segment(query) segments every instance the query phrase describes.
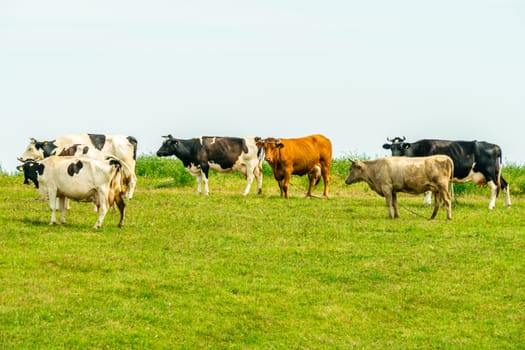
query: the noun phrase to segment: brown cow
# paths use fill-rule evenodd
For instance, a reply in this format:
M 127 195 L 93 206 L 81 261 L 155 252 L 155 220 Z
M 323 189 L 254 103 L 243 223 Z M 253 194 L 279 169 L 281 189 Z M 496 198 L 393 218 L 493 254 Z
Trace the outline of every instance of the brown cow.
M 397 192 L 405 192 L 416 194 L 431 191 L 435 197 L 434 210 L 430 219 L 434 219 L 439 208 L 441 200 L 445 202 L 447 219 L 451 219 L 451 197 L 448 189 L 454 170 L 454 164 L 451 158 L 445 155 L 436 155 L 427 157 L 387 157 L 366 161 L 353 160 L 345 182 L 349 185 L 357 182 L 364 181 L 376 192 L 385 198 L 390 218 L 395 218 L 399 217 L 397 202 Z
M 272 137 L 260 140 L 256 143 L 260 150 L 260 157 L 263 157 L 270 164 L 275 178 L 279 185 L 281 197 L 288 198 L 288 191 L 291 175 L 308 175 L 310 182 L 308 191 L 306 196 L 311 197 L 314 186 L 319 182 L 322 176 L 324 183 L 324 188 L 323 197 L 328 199 L 328 188 L 330 180 L 330 170 L 332 158 L 332 145 L 330 140 L 322 135 L 312 135 L 300 138 L 278 139 Z

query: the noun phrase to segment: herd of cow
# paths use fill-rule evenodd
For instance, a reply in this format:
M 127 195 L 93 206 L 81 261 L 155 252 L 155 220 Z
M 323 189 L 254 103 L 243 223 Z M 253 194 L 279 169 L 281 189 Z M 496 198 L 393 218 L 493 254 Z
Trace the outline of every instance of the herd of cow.
M 124 198 L 131 199 L 137 183 L 135 172 L 137 141 L 134 137 L 87 134 L 64 135 L 51 141 L 38 141 L 33 138 L 19 160 L 24 163 L 18 169 L 24 173 L 24 184 L 32 182 L 43 197 L 48 198 L 52 213 L 50 224 L 55 224 L 57 205 L 61 215 L 60 222 L 65 223 L 65 211 L 68 206 L 68 199 L 93 202 L 99 215 L 94 227 L 100 227 L 109 208 L 116 204 L 120 213 L 119 227 L 123 225 L 125 206 Z M 398 218 L 397 192 L 406 192 L 416 194 L 425 193 L 425 202 L 429 203 L 434 193 L 434 208 L 431 219 L 435 218 L 442 201 L 445 205 L 447 219 L 451 219 L 451 205 L 450 182 L 464 182 L 471 181 L 479 185 L 488 185 L 492 191 L 488 209 L 493 209 L 500 189 L 505 192 L 507 208 L 511 205 L 508 183 L 501 176 L 502 153 L 498 145 L 476 141 L 421 140 L 413 143 L 406 142 L 405 137 L 397 137 L 382 146 L 392 151 L 392 156 L 363 161 L 351 160 L 349 172 L 345 182 L 349 185 L 364 180 L 370 188 L 385 198 L 390 218 Z M 210 169 L 222 172 L 240 172 L 248 179 L 243 194 L 249 193 L 253 180 L 257 179 L 258 193 L 262 192 L 262 164 L 264 160 L 268 162 L 279 185 L 281 197 L 288 198 L 288 188 L 292 175 L 308 175 L 309 185 L 307 196 L 312 196 L 313 187 L 323 178 L 324 185 L 323 197 L 328 198 L 332 157 L 332 145 L 330 140 L 322 135 L 314 135 L 298 138 L 274 138 L 198 137 L 190 139 L 178 139 L 168 134 L 157 152 L 157 157 L 176 156 L 197 180 L 197 190 L 199 194 L 204 183 L 204 193 L 209 194 L 208 177 Z

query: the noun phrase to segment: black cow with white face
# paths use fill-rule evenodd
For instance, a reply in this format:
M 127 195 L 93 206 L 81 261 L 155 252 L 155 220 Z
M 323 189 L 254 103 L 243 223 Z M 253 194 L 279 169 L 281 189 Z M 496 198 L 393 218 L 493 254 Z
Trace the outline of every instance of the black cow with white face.
M 161 157 L 174 155 L 181 160 L 183 164 L 192 175 L 196 177 L 197 185 L 197 193 L 201 193 L 201 182 L 204 182 L 204 193 L 209 195 L 208 180 L 209 169 L 212 169 L 219 172 L 240 172 L 247 178 L 247 184 L 243 194 L 247 195 L 250 190 L 252 182 L 256 177 L 258 186 L 258 193 L 262 193 L 262 160 L 258 156 L 258 148 L 255 142 L 260 138 L 212 137 L 197 137 L 190 139 L 178 139 L 169 134 L 168 136 L 164 136 L 164 142 L 157 152 L 157 156 Z
M 479 186 L 488 184 L 491 189 L 491 199 L 489 205 L 489 209 L 493 209 L 495 205 L 496 199 L 500 188 L 506 193 L 506 204 L 509 208 L 511 204 L 508 182 L 501 176 L 502 158 L 502 153 L 501 149 L 498 145 L 482 141 L 456 141 L 429 139 L 423 139 L 416 142 L 405 142 L 406 137 L 396 137 L 392 139 L 386 138 L 391 143 L 385 143 L 382 148 L 391 150 L 393 156 L 399 156 L 418 157 L 439 154 L 447 155 L 452 158 L 454 165 L 454 176 L 453 181 L 457 183 L 462 183 L 471 181 L 475 183 Z

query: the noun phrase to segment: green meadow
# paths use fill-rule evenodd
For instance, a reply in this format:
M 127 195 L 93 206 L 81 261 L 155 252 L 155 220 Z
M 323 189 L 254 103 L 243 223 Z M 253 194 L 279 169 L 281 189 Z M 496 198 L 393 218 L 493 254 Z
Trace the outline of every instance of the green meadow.
M 422 205 L 423 196 L 399 195 L 400 219 L 389 220 L 384 200 L 362 184 L 347 186 L 344 181 L 349 164 L 345 159 L 334 160 L 329 200 L 305 198 L 307 177 L 293 177 L 289 200 L 281 199 L 269 166 L 264 168 L 263 195 L 257 195 L 255 182 L 249 196 L 241 196 L 246 181 L 238 174 L 210 174 L 210 196 L 196 195 L 195 179 L 186 172 L 178 160 L 143 156 L 137 162 L 138 186 L 134 198 L 127 201 L 125 225 L 117 229 L 118 211 L 108 213 L 101 229 L 92 229 L 97 217 L 92 204 L 72 202 L 65 225 L 49 226 L 50 208 L 33 186 L 23 185 L 22 175 L 0 175 L 0 348 L 5 349 L 148 349 L 223 349 L 349 349 L 525 349 L 525 170 L 519 166 L 504 167 L 503 174 L 510 184 L 513 206 L 507 209 L 501 194 L 494 210 L 488 211 L 489 189 L 468 185 L 456 186 L 451 222 L 446 220 L 443 207 L 433 221 L 428 220 L 433 209 Z M 322 182 L 316 187 L 316 194 L 322 194 Z

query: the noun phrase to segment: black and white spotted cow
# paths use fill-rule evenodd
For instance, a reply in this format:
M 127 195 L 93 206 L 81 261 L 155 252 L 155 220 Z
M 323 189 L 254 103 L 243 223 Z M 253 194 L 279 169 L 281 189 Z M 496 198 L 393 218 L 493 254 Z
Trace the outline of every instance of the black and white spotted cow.
M 481 141 L 452 141 L 446 140 L 424 139 L 410 143 L 405 141 L 405 137 L 396 137 L 392 139 L 387 138 L 388 143 L 383 145 L 383 149 L 389 149 L 393 156 L 399 156 L 418 157 L 442 154 L 449 156 L 454 161 L 454 175 L 453 182 L 462 183 L 471 181 L 479 185 L 483 185 L 487 184 L 491 190 L 491 198 L 489 204 L 489 209 L 493 209 L 500 189 L 504 190 L 506 197 L 506 203 L 507 207 L 511 206 L 510 192 L 508 184 L 505 179 L 501 176 L 502 162 L 502 153 L 501 149 L 498 145 Z M 427 195 L 424 201 L 430 203 L 430 199 Z
M 178 139 L 169 135 L 164 137 L 163 143 L 157 152 L 157 156 L 162 157 L 174 155 L 181 160 L 183 164 L 192 175 L 196 177 L 197 185 L 197 193 L 201 193 L 201 183 L 204 183 L 204 193 L 209 194 L 208 181 L 208 175 L 210 169 L 220 172 L 240 172 L 247 178 L 247 184 L 243 193 L 246 196 L 249 192 L 254 178 L 257 178 L 258 190 L 259 195 L 262 191 L 262 161 L 258 156 L 258 148 L 255 142 L 260 138 L 212 137 L 197 137 L 190 139 Z
M 119 228 L 123 224 L 125 204 L 123 198 L 124 193 L 127 186 L 125 180 L 131 175 L 126 165 L 117 159 L 111 157 L 103 161 L 82 157 L 56 156 L 50 156 L 40 161 L 28 161 L 19 167 L 24 173 L 24 183 L 33 182 L 42 197 L 47 198 L 52 212 L 50 224 L 55 224 L 57 204 L 61 214 L 61 223 L 65 223 L 65 198 L 81 201 L 93 202 L 97 206 L 99 215 L 94 227 L 99 228 L 102 224 L 109 207 L 115 203 L 119 209 L 120 213 Z
M 23 162 L 30 160 L 38 161 L 43 159 L 52 155 L 58 155 L 66 151 L 71 147 L 75 145 L 83 145 L 99 151 L 106 155 L 116 157 L 126 164 L 132 173 L 131 180 L 126 193 L 128 199 L 132 198 L 136 186 L 137 180 L 135 173 L 135 169 L 137 146 L 137 141 L 133 136 L 112 135 L 90 134 L 72 134 L 58 137 L 51 141 L 38 141 L 34 138 L 29 139 L 31 140 L 25 151 L 18 159 Z M 92 152 L 86 152 L 85 156 L 92 157 L 91 154 L 95 154 L 94 158 L 98 160 L 98 153 Z

